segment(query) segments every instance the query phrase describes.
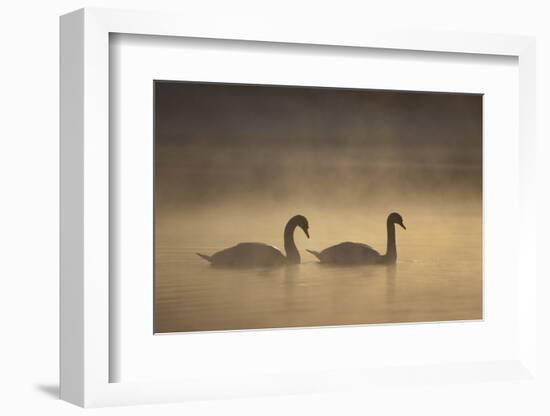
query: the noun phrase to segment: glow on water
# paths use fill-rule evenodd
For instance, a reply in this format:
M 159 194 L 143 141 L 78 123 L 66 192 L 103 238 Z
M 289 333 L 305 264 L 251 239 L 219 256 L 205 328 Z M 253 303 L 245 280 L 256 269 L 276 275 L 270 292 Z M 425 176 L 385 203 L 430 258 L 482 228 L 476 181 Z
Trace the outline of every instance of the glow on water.
M 216 221 L 215 210 L 195 216 L 192 222 L 183 217 L 178 221 L 172 217 L 166 222 L 170 227 L 157 226 L 155 281 L 155 314 L 156 332 L 170 332 L 267 328 L 481 319 L 482 315 L 482 259 L 481 212 L 478 208 L 468 213 L 436 216 L 420 211 L 402 212 L 408 231 L 397 230 L 398 260 L 396 266 L 358 266 L 340 267 L 319 264 L 305 249 L 320 249 L 341 241 L 363 241 L 384 252 L 386 239 L 383 212 L 365 218 L 364 212 L 346 212 L 344 222 L 341 215 L 324 213 L 320 210 L 310 210 L 311 240 L 306 239 L 300 231 L 296 231 L 296 242 L 302 257 L 302 264 L 275 268 L 231 269 L 214 268 L 197 256 L 196 252 L 212 253 L 241 241 L 261 241 L 282 247 L 282 231 L 284 214 L 277 214 L 262 221 L 252 220 L 242 213 L 227 213 Z M 240 226 L 249 223 L 250 227 Z

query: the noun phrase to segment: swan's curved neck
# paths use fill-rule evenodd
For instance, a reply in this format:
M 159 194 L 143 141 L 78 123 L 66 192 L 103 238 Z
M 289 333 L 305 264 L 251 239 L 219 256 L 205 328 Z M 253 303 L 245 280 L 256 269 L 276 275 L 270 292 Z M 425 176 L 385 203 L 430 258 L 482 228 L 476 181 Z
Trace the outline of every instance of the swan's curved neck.
M 388 221 L 387 224 L 387 248 L 386 253 L 384 257 L 386 263 L 394 264 L 396 262 L 397 254 L 396 248 L 395 229 L 395 223 Z
M 301 258 L 294 241 L 294 231 L 297 225 L 293 222 L 289 221 L 286 226 L 284 232 L 284 246 L 288 263 L 298 264 L 301 262 Z

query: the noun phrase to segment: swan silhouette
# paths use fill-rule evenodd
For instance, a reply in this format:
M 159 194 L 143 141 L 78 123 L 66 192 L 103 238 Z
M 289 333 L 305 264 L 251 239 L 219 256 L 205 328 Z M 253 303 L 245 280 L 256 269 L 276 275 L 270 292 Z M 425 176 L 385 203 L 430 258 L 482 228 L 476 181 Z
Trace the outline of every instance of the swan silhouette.
M 284 229 L 284 247 L 286 256 L 277 248 L 268 244 L 252 242 L 240 243 L 234 246 L 215 253 L 211 256 L 199 253 L 195 253 L 215 266 L 274 266 L 286 264 L 298 264 L 302 261 L 294 241 L 294 231 L 296 227 L 300 227 L 309 239 L 308 227 L 309 228 L 307 219 L 301 215 L 296 215 L 289 220 Z
M 319 259 L 321 263 L 342 264 L 395 264 L 397 256 L 395 234 L 395 224 L 399 225 L 404 229 L 406 229 L 400 214 L 396 213 L 391 213 L 387 219 L 387 253 L 383 255 L 366 244 L 361 243 L 345 242 L 329 247 L 320 252 L 310 250 L 306 250 L 314 255 Z

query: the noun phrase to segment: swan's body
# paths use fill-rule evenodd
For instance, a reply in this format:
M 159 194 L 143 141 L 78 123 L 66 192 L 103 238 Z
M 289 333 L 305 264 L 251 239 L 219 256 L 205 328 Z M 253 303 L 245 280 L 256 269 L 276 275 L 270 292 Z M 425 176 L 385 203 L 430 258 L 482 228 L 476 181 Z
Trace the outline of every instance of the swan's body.
M 322 263 L 345 264 L 377 263 L 381 257 L 380 253 L 375 250 L 366 244 L 351 242 L 345 242 L 329 247 L 320 252 L 310 250 L 306 250 L 316 256 Z
M 250 242 L 248 243 L 240 243 L 232 247 L 220 251 L 210 256 L 196 253 L 201 257 L 213 264 L 219 266 L 253 266 L 257 265 L 272 266 L 285 264 L 287 260 L 284 254 L 276 247 L 261 243 Z
M 232 247 L 217 252 L 210 256 L 199 253 L 196 254 L 208 261 L 214 266 L 239 267 L 262 266 L 275 266 L 287 264 L 298 264 L 302 261 L 294 241 L 294 231 L 296 227 L 300 227 L 309 239 L 307 218 L 298 215 L 291 218 L 286 225 L 284 232 L 284 239 L 286 256 L 276 247 L 267 244 L 251 242 L 247 243 L 240 243 Z
M 387 229 L 388 237 L 386 254 L 383 255 L 368 245 L 363 243 L 345 242 L 329 247 L 320 252 L 310 250 L 306 250 L 314 255 L 319 259 L 321 263 L 356 265 L 357 264 L 395 264 L 397 256 L 395 237 L 395 223 L 406 229 L 400 215 L 394 212 L 388 216 L 387 223 Z

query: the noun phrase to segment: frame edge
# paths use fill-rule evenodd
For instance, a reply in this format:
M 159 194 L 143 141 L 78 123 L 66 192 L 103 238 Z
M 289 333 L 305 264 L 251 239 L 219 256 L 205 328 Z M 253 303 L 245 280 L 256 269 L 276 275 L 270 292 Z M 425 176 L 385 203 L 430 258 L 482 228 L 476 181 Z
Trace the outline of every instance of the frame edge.
M 84 246 L 84 200 L 83 195 L 84 167 L 84 12 L 82 9 L 60 17 L 60 147 L 59 151 L 60 163 L 60 230 L 60 366 L 60 398 L 69 402 L 80 406 L 84 405 Z

